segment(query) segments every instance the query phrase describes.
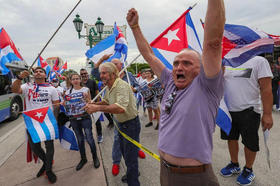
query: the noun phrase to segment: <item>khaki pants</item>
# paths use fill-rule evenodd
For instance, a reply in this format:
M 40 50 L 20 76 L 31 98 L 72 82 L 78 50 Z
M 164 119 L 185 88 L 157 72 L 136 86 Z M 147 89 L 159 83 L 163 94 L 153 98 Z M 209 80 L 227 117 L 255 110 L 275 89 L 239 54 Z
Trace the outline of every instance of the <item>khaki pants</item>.
M 218 180 L 213 171 L 213 169 L 211 165 L 210 166 L 205 172 L 200 173 L 188 174 L 177 173 L 171 172 L 166 166 L 165 167 L 161 161 L 160 178 L 160 180 L 161 186 L 219 186 Z

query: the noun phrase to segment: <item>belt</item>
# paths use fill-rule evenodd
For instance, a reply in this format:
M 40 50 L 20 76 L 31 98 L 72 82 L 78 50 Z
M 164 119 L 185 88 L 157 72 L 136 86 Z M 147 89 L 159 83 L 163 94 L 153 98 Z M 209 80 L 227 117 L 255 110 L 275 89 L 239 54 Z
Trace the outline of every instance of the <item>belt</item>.
M 82 113 L 84 114 L 72 115 L 68 118 L 71 120 L 80 120 L 85 119 L 90 117 L 90 115 L 88 114 Z
M 212 164 L 205 164 L 197 166 L 181 166 L 173 165 L 169 163 L 163 159 L 161 157 L 161 161 L 162 165 L 163 165 L 169 170 L 174 173 L 175 173 L 192 174 L 205 172 L 210 166 Z

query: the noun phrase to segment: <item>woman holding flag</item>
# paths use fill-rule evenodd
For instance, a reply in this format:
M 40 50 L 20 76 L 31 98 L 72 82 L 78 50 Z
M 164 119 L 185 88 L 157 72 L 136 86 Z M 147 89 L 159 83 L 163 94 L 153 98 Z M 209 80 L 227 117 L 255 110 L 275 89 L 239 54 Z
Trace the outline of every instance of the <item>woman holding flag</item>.
M 101 165 L 97 156 L 95 142 L 93 138 L 92 129 L 92 121 L 90 115 L 85 112 L 82 108 L 88 103 L 89 103 L 91 98 L 89 89 L 86 87 L 82 87 L 81 83 L 81 79 L 80 74 L 74 73 L 70 75 L 71 88 L 66 91 L 64 104 L 66 109 L 67 115 L 71 116 L 70 117 L 70 123 L 76 135 L 78 142 L 81 157 L 81 161 L 79 163 L 76 168 L 77 171 L 81 169 L 87 162 L 84 139 L 86 139 L 91 149 L 92 156 L 95 168 L 97 168 Z

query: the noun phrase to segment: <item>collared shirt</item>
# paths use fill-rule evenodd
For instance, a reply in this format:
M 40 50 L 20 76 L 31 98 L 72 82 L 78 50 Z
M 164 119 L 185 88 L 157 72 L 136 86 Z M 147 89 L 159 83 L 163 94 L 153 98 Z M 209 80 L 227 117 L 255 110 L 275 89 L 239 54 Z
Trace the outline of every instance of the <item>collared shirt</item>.
M 125 110 L 125 112 L 120 114 L 114 114 L 114 116 L 117 120 L 119 122 L 124 122 L 132 119 L 136 117 L 138 114 L 136 107 L 136 101 L 133 93 L 128 83 L 127 83 L 119 78 L 117 78 L 114 83 L 110 90 L 108 87 L 105 94 L 104 99 L 108 104 L 115 104 Z

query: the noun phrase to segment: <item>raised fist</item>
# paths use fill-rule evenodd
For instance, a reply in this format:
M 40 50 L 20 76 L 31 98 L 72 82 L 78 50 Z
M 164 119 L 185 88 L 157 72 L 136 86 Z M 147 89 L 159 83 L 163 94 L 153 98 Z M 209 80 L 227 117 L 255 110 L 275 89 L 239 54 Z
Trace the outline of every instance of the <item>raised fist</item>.
M 128 11 L 127 15 L 126 20 L 127 18 L 127 23 L 128 23 L 130 27 L 138 24 L 139 17 L 137 12 L 136 9 L 132 8 Z

